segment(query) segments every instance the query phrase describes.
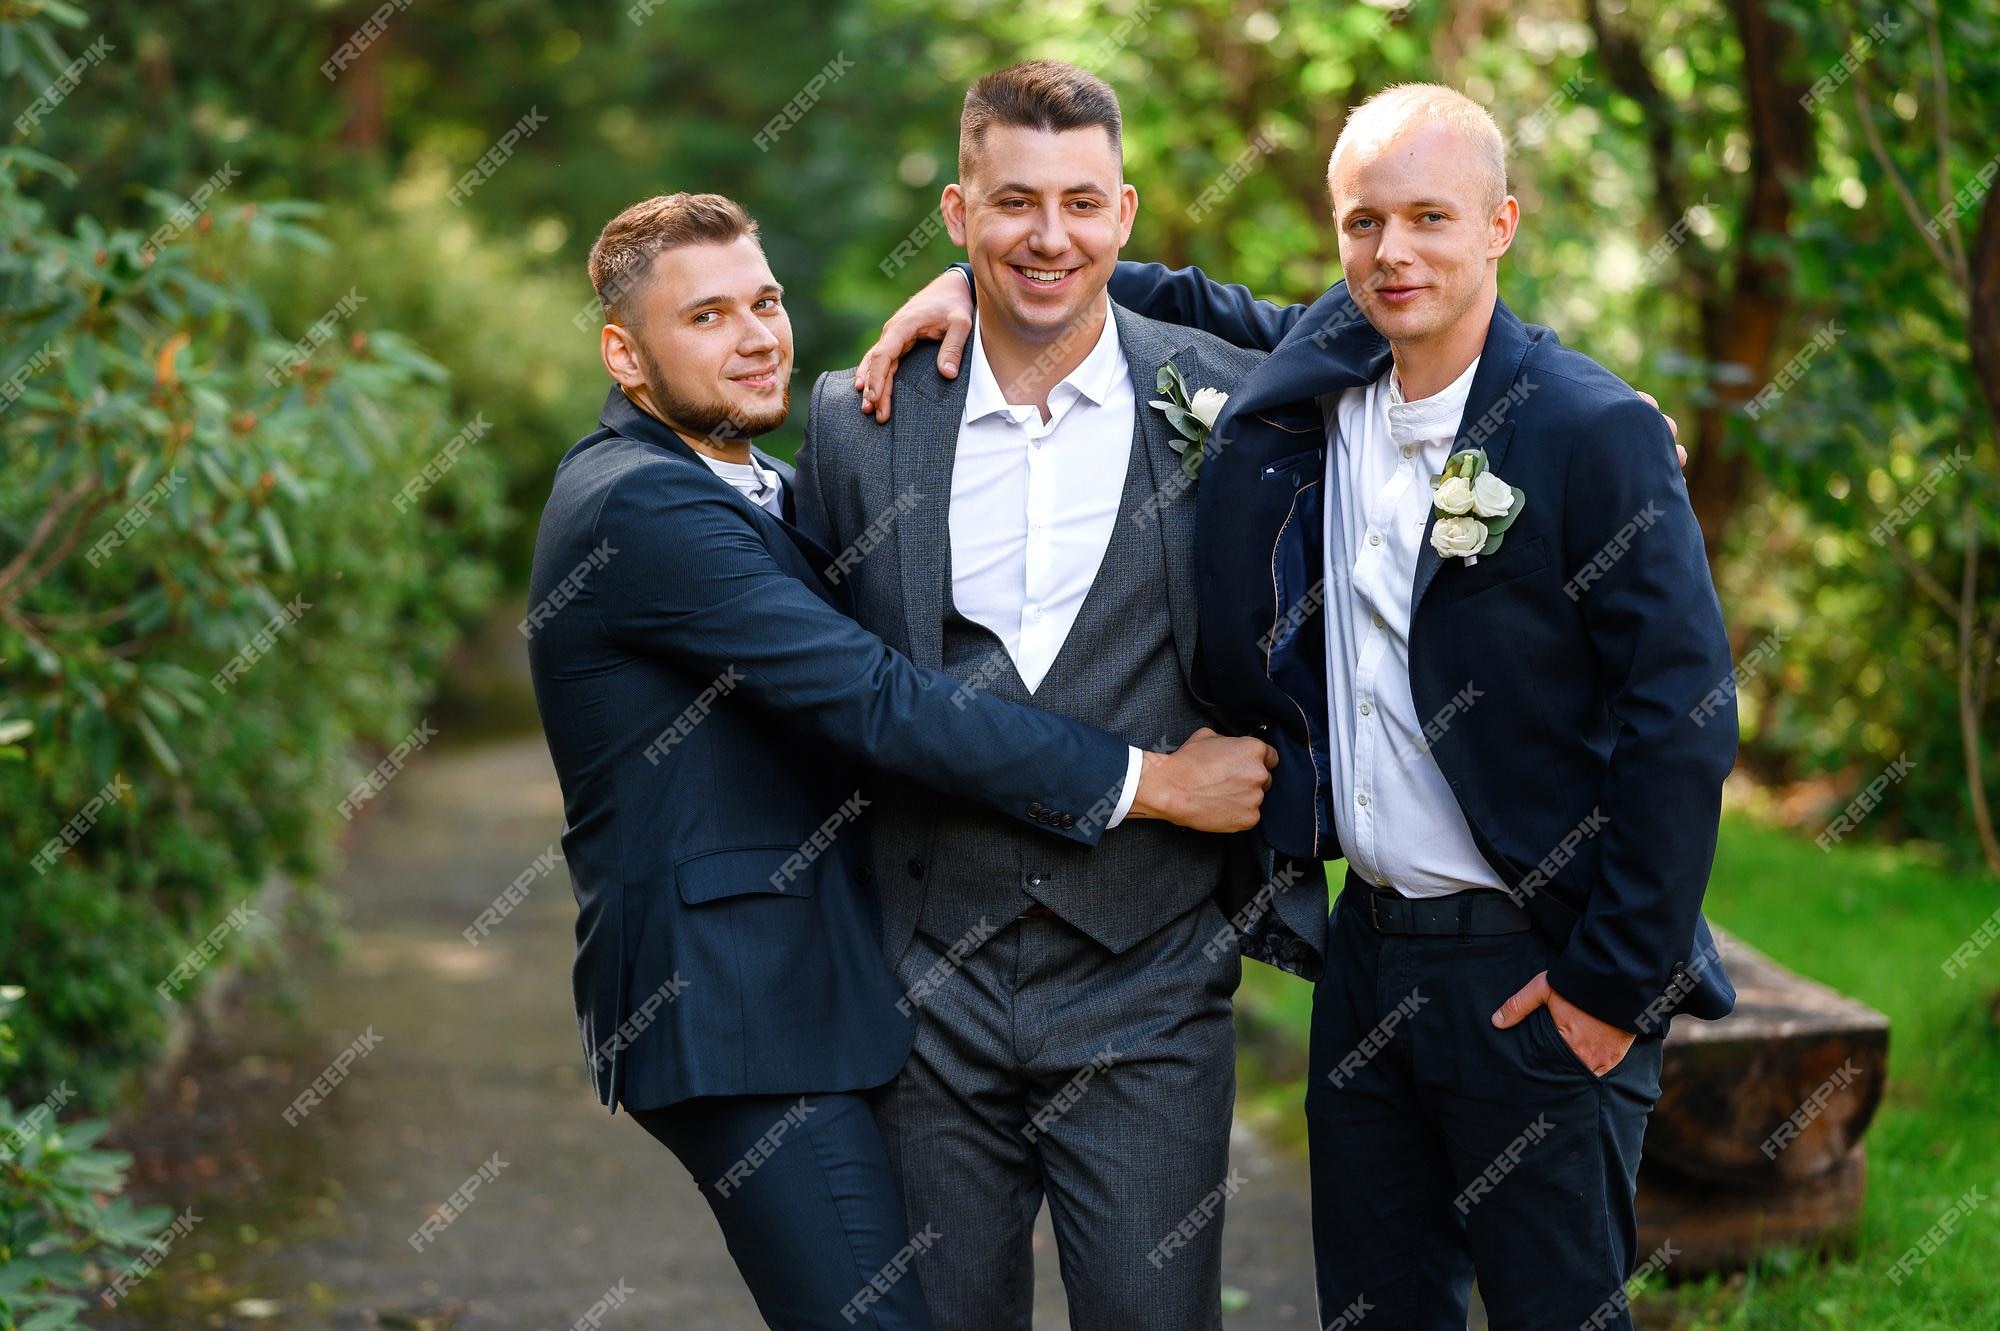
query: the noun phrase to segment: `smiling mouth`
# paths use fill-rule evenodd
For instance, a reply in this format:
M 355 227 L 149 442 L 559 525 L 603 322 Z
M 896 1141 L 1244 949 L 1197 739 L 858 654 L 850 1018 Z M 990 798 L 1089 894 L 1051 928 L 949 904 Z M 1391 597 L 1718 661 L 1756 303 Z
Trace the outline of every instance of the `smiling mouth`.
M 732 380 L 753 388 L 765 388 L 775 384 L 777 376 L 777 367 L 773 366 L 763 370 L 744 375 L 732 376 Z
M 1045 288 L 1053 288 L 1061 286 L 1070 275 L 1079 270 L 1074 268 L 1060 268 L 1050 269 L 1029 267 L 1023 265 L 1013 264 L 1009 266 L 1031 284 Z

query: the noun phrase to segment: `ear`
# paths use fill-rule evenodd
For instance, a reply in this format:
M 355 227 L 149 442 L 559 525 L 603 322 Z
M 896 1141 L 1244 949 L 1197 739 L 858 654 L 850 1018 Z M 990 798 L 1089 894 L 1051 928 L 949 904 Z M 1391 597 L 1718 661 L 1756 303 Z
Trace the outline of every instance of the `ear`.
M 962 249 L 966 243 L 965 218 L 965 197 L 960 183 L 954 182 L 944 187 L 941 198 L 940 209 L 943 222 L 952 241 Z
M 608 323 L 601 328 L 600 347 L 602 361 L 611 377 L 622 386 L 629 388 L 642 387 L 646 381 L 637 356 L 635 335 L 629 330 L 615 323 Z
M 1488 258 L 1495 261 L 1508 252 L 1516 234 L 1520 218 L 1520 209 L 1517 199 L 1509 194 L 1494 212 L 1490 224 Z
M 1138 191 L 1130 183 L 1121 184 L 1119 201 L 1120 219 L 1120 230 L 1119 239 L 1121 248 L 1129 241 L 1136 217 L 1138 202 Z

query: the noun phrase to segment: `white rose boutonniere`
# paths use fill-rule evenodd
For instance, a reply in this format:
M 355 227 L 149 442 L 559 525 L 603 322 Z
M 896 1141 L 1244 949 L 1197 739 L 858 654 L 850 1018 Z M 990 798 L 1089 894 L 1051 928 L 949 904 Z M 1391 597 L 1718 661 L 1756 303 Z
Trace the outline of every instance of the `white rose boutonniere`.
M 1487 541 L 1487 529 L 1478 519 L 1469 515 L 1439 517 L 1432 530 L 1432 545 L 1443 557 L 1459 557 L 1476 556 Z
M 1178 437 L 1169 441 L 1181 457 L 1181 469 L 1190 480 L 1196 479 L 1202 462 L 1207 452 L 1212 431 L 1228 400 L 1229 394 L 1210 386 L 1190 393 L 1187 383 L 1178 367 L 1169 362 L 1161 366 L 1156 379 L 1156 388 L 1167 400 L 1153 399 L 1149 405 L 1162 411 Z
M 1489 471 L 1478 474 L 1471 486 L 1472 511 L 1482 518 L 1488 519 L 1506 516 L 1513 508 L 1515 492 L 1512 487 Z
M 1473 511 L 1475 500 L 1473 488 L 1463 477 L 1449 476 L 1436 486 L 1434 503 L 1439 513 L 1447 515 L 1458 515 Z
M 1431 534 L 1431 546 L 1443 558 L 1463 558 L 1469 564 L 1500 549 L 1504 534 L 1525 507 L 1526 494 L 1489 470 L 1486 454 L 1481 448 L 1454 452 L 1441 474 L 1432 479 L 1436 517 Z

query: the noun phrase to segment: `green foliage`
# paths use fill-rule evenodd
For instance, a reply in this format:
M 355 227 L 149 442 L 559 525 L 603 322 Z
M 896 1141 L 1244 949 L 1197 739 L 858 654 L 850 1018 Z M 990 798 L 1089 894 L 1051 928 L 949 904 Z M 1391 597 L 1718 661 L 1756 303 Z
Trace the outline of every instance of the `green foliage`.
M 327 852 L 340 796 L 361 769 L 354 746 L 386 744 L 415 724 L 450 642 L 495 589 L 488 551 L 501 523 L 499 468 L 474 445 L 423 494 L 403 492 L 460 428 L 441 367 L 399 335 L 376 327 L 364 289 L 298 317 L 274 316 L 242 274 L 281 255 L 325 253 L 304 204 L 251 201 L 251 189 L 228 181 L 194 207 L 183 192 L 154 193 L 153 214 L 134 226 L 108 225 L 84 212 L 56 221 L 74 172 L 42 154 L 0 149 L 0 384 L 9 384 L 0 472 L 0 846 L 13 886 L 0 897 L 0 978 L 26 985 L 34 1001 L 15 1021 L 21 1052 L 9 1088 L 31 1097 L 67 1079 L 94 1100 L 153 1048 L 176 992 L 156 989 L 190 949 L 277 868 L 310 874 Z M 39 23 L 0 24 L 0 50 L 40 49 Z
M 54 1096 L 19 1114 L 8 1100 L 0 1096 L 0 1331 L 49 1331 L 79 1325 L 78 1316 L 89 1303 L 87 1292 L 104 1283 L 102 1265 L 148 1246 L 171 1218 L 163 1207 L 137 1211 L 121 1196 L 130 1156 L 94 1148 L 107 1129 L 101 1121 L 74 1122 L 58 1126 L 56 1112 L 68 1091 L 60 1087 Z M 23 991 L 0 986 L 0 1067 L 12 1057 L 8 1013 Z
M 2000 802 L 2000 746 L 1994 745 L 1992 686 L 2000 616 L 2000 450 L 1968 351 L 1969 290 L 1964 274 L 1946 260 L 1970 247 L 1983 197 L 1931 244 L 1925 226 L 1940 221 L 1944 198 L 1971 182 L 1995 154 L 1991 89 L 2000 77 L 2000 15 L 1991 6 L 1946 7 L 1933 49 L 1921 10 L 1893 11 L 1899 30 L 1870 48 L 1857 74 L 1816 115 L 1821 174 L 1801 187 L 1803 218 L 1792 250 L 1798 306 L 1786 347 L 1830 338 L 1832 349 L 1759 423 L 1753 443 L 1769 487 L 1742 516 L 1724 585 L 1749 642 L 1778 627 L 1788 634 L 1782 668 L 1745 684 L 1752 756 L 1768 771 L 1794 776 L 1855 770 L 1863 784 L 1905 753 L 1913 766 L 1881 830 L 1964 846 L 1969 842 L 1964 747 L 1957 691 L 1962 641 L 1987 625 L 1984 657 L 1972 657 L 1974 741 L 1982 746 L 1988 799 Z M 1813 72 L 1828 71 L 1883 12 L 1847 4 L 1793 10 Z M 1958 623 L 1968 561 L 1974 580 L 1967 633 Z M 1870 147 L 1866 116 L 1883 150 Z

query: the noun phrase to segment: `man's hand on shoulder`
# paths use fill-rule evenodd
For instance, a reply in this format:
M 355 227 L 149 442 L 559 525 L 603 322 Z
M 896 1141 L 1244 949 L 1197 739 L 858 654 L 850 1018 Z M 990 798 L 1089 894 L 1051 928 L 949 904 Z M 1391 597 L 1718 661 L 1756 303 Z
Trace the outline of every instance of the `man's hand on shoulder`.
M 1685 447 L 1678 442 L 1678 429 L 1676 420 L 1659 408 L 1658 401 L 1650 394 L 1641 390 L 1636 390 L 1639 397 L 1661 414 L 1676 441 L 1675 446 L 1681 468 L 1685 470 L 1689 456 Z
M 941 377 L 955 378 L 973 327 L 974 302 L 968 281 L 954 268 L 946 271 L 914 295 L 886 321 L 880 338 L 865 354 L 855 372 L 854 388 L 861 394 L 861 410 L 883 424 L 890 419 L 894 375 L 902 357 L 921 340 L 941 340 L 937 363 Z

